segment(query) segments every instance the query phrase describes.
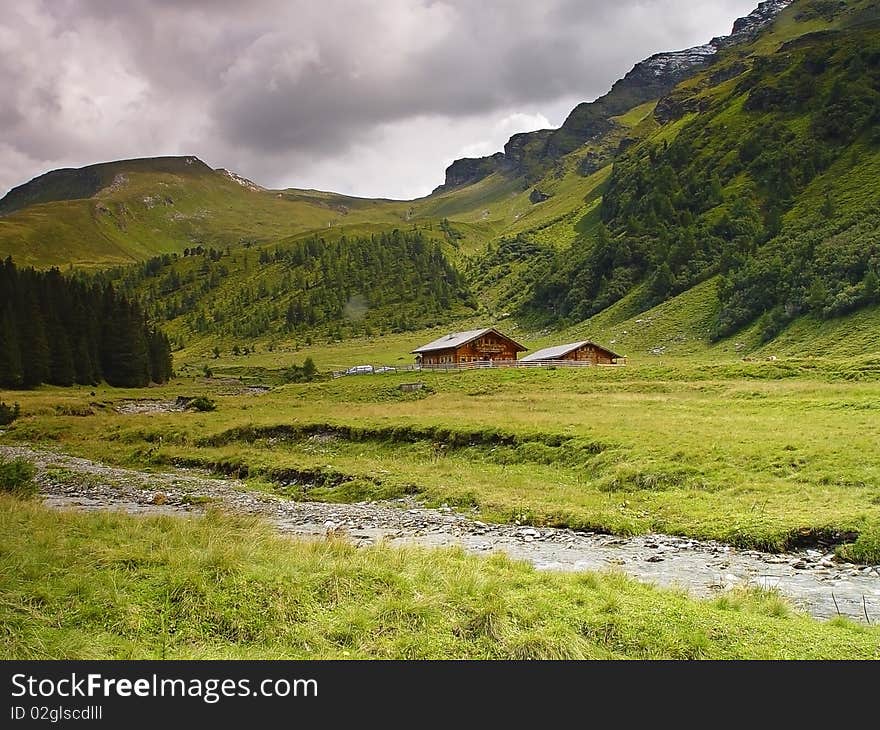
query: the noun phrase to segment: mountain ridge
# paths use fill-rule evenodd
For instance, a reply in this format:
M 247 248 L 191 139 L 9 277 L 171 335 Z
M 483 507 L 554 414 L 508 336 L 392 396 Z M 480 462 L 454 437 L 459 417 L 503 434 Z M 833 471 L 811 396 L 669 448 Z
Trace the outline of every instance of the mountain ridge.
M 111 274 L 131 282 L 131 293 L 159 303 L 155 310 L 176 338 L 198 347 L 230 338 L 351 337 L 368 332 L 401 331 L 444 319 L 435 305 L 447 295 L 426 296 L 428 277 L 418 276 L 400 293 L 393 287 L 373 301 L 363 265 L 381 249 L 381 236 L 394 230 L 420 232 L 427 247 L 461 275 L 463 297 L 476 306 L 447 312 L 444 321 L 464 317 L 549 332 L 600 327 L 618 338 L 641 326 L 642 312 L 678 313 L 663 326 L 672 338 L 650 350 L 698 341 L 711 348 L 733 336 L 750 353 L 788 331 L 824 330 L 880 302 L 880 245 L 875 234 L 880 170 L 880 13 L 869 0 L 766 2 L 736 27 L 740 40 L 653 56 L 637 66 L 603 99 L 576 107 L 567 128 L 514 135 L 479 181 L 412 201 L 362 199 L 308 190 L 269 191 L 226 169 L 189 177 L 174 174 L 130 173 L 90 198 L 37 204 L 0 219 L 0 250 L 24 265 L 48 266 L 72 260 L 78 266 L 142 263 L 145 279 L 132 267 Z M 390 281 L 403 280 L 401 266 L 391 260 L 382 265 Z M 318 301 L 318 293 L 350 287 L 343 300 Z M 548 169 L 541 158 L 552 142 L 558 155 Z M 679 77 L 685 79 L 659 97 L 657 91 Z M 290 260 L 302 269 L 295 277 L 287 276 Z M 362 310 L 374 313 L 365 320 L 349 317 Z M 299 323 L 299 310 L 316 312 Z M 859 315 L 860 327 L 877 318 Z
M 135 158 L 97 163 L 77 168 L 62 168 L 48 171 L 10 190 L 0 201 L 0 218 L 30 206 L 44 203 L 91 198 L 113 183 L 117 175 L 145 171 L 160 173 L 197 175 L 215 173 L 213 169 L 193 155 Z
M 555 159 L 608 131 L 611 117 L 621 114 L 640 104 L 661 97 L 716 55 L 718 51 L 747 40 L 761 30 L 795 0 L 763 0 L 751 14 L 735 20 L 731 34 L 714 38 L 706 44 L 678 51 L 657 53 L 638 63 L 605 94 L 592 102 L 583 102 L 572 110 L 560 128 L 517 133 L 511 136 L 503 150 L 486 157 L 458 159 L 447 168 L 445 182 L 431 193 L 438 194 L 476 182 L 497 171 L 514 176 L 527 173 L 529 163 L 536 153 L 544 159 Z M 134 158 L 96 163 L 76 168 L 60 168 L 45 172 L 11 189 L 0 200 L 0 217 L 39 203 L 84 199 L 93 196 L 113 180 L 107 181 L 107 171 L 120 168 L 132 173 L 148 167 L 151 172 L 187 172 L 181 165 L 196 165 L 203 172 L 217 172 L 251 190 L 281 192 L 261 185 L 225 168 L 212 168 L 194 155 L 178 155 Z
M 714 59 L 719 51 L 749 40 L 766 27 L 795 0 L 763 0 L 751 14 L 735 20 L 731 34 L 714 38 L 706 44 L 682 50 L 655 54 L 638 63 L 605 94 L 592 102 L 584 102 L 576 106 L 559 129 L 520 133 L 512 136 L 505 145 L 503 151 L 484 158 L 465 158 L 455 161 L 447 168 L 445 182 L 433 191 L 439 193 L 477 182 L 493 172 L 519 175 L 532 173 L 528 162 L 535 161 L 538 168 L 545 167 L 547 163 L 573 151 L 583 144 L 608 132 L 611 126 L 611 118 L 641 104 L 664 96 L 706 64 Z

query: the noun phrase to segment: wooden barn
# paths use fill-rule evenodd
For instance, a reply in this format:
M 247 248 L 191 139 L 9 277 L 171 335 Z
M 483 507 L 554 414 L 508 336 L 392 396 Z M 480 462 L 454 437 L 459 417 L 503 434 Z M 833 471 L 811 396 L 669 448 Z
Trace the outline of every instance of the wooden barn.
M 602 346 L 590 341 L 582 341 L 543 349 L 523 358 L 520 362 L 527 363 L 535 363 L 557 361 L 588 363 L 595 365 L 610 365 L 615 364 L 623 357 Z
M 518 353 L 528 350 L 526 348 L 494 328 L 488 328 L 446 335 L 413 351 L 422 367 L 438 367 L 471 364 L 477 366 L 481 363 L 491 364 L 497 362 L 515 362 Z

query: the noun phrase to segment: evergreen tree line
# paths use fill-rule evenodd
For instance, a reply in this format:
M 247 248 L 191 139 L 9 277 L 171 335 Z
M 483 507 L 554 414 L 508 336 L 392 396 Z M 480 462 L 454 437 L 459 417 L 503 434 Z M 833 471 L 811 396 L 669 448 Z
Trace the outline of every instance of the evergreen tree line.
M 113 273 L 103 280 L 113 280 L 129 295 L 137 298 L 155 321 L 183 320 L 189 332 L 247 339 L 270 335 L 304 334 L 322 329 L 332 336 L 343 336 L 343 331 L 369 333 L 373 328 L 399 331 L 439 323 L 466 306 L 476 306 L 462 276 L 444 256 L 438 243 L 419 230 L 394 230 L 373 235 L 327 239 L 316 236 L 282 245 L 261 246 L 258 250 L 238 250 L 216 254 L 207 248 L 197 260 L 198 249 L 191 249 L 188 258 L 168 255 Z
M 473 302 L 462 277 L 444 256 L 437 242 L 429 239 L 420 231 L 393 230 L 366 237 L 343 237 L 328 240 L 316 236 L 282 247 L 260 249 L 257 260 L 258 274 L 246 282 L 231 275 L 224 287 L 203 298 L 188 319 L 190 327 L 196 332 L 251 338 L 271 333 L 290 334 L 324 328 L 341 336 L 340 325 L 370 329 L 370 325 L 400 330 L 422 326 Z
M 360 314 L 351 310 L 351 305 L 362 300 L 365 316 L 371 310 L 391 306 L 403 307 L 425 314 L 444 312 L 471 299 L 461 275 L 446 259 L 437 243 L 426 238 L 422 232 L 393 230 L 368 237 L 346 238 L 328 241 L 316 238 L 296 244 L 285 259 L 292 268 L 299 268 L 298 286 L 294 286 L 284 314 L 285 327 L 290 330 Z
M 172 362 L 169 339 L 162 332 L 148 323 L 139 305 L 116 292 L 111 284 L 81 277 L 65 277 L 55 268 L 48 271 L 37 271 L 32 268 L 18 269 L 10 257 L 0 263 L 0 388 L 30 388 L 45 383 L 62 386 L 77 384 L 93 385 L 103 380 L 116 387 L 138 387 L 153 382 L 165 382 L 172 376 Z
M 519 310 L 528 303 L 532 292 L 548 278 L 548 268 L 555 263 L 557 251 L 552 245 L 535 242 L 525 234 L 521 233 L 512 238 L 503 238 L 496 244 L 490 242 L 485 252 L 466 258 L 464 273 L 473 288 L 479 291 L 491 291 L 496 301 L 503 302 L 508 311 Z

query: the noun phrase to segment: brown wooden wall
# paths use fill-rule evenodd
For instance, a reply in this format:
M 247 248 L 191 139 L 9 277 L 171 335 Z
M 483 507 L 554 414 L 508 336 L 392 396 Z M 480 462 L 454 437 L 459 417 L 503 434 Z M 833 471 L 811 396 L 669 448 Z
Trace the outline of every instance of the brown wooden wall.
M 564 356 L 559 359 L 568 360 L 572 360 L 584 362 L 590 362 L 594 364 L 613 364 L 614 361 L 609 352 L 601 348 L 594 345 L 586 345 L 573 352 Z
M 517 350 L 512 343 L 491 333 L 457 348 L 430 352 L 422 354 L 422 365 L 436 365 L 466 363 L 482 361 L 508 361 L 517 359 Z

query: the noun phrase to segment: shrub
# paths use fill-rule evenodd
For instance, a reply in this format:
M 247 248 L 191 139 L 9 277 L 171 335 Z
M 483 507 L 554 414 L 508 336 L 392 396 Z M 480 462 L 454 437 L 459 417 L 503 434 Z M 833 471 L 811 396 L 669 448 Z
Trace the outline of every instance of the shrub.
M 55 413 L 62 416 L 68 416 L 85 417 L 94 415 L 94 411 L 88 405 L 80 405 L 60 404 L 55 406 Z
M 294 364 L 286 370 L 283 376 L 286 383 L 295 383 L 312 382 L 318 378 L 318 372 L 314 362 L 311 357 L 307 357 L 302 366 Z
M 193 399 L 185 406 L 189 409 L 204 412 L 212 411 L 216 410 L 216 403 L 210 398 L 203 396 L 199 396 Z
M 30 498 L 36 495 L 38 488 L 34 481 L 35 469 L 30 463 L 23 459 L 7 460 L 0 457 L 0 492 L 13 495 L 20 498 Z
M 0 400 L 0 425 L 6 425 L 12 423 L 20 414 L 20 407 L 18 403 L 15 403 L 12 407 L 1 401 Z

